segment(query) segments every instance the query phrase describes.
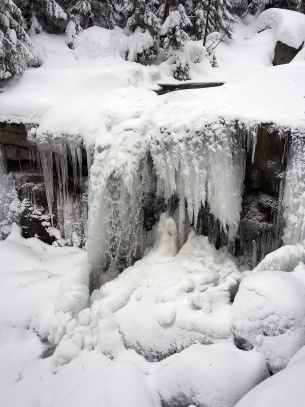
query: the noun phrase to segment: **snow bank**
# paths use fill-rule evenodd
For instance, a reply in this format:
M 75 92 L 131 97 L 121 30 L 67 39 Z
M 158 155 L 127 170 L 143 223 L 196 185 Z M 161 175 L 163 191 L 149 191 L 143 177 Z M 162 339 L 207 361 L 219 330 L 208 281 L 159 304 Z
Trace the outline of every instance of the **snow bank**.
M 158 394 L 150 384 L 146 375 L 131 360 L 112 362 L 105 356 L 94 353 L 83 352 L 81 356 L 76 359 L 58 374 L 54 375 L 50 368 L 50 359 L 39 359 L 33 360 L 21 371 L 21 375 L 9 386 L 1 386 L 0 403 L 4 406 L 16 407 L 20 406 L 29 407 L 36 405 L 43 407 L 54 407 L 58 406 L 69 407 L 81 407 L 85 405 L 92 407 L 161 407 Z
M 292 357 L 305 343 L 305 265 L 301 263 L 290 273 L 279 271 L 260 271 L 245 278 L 241 283 L 233 305 L 233 333 L 240 342 L 242 347 L 248 349 L 253 347 L 258 351 L 263 353 L 272 372 L 276 372 L 284 368 Z M 289 246 L 284 256 L 283 268 L 287 267 L 285 261 L 289 255 Z M 264 264 L 268 267 L 270 256 L 268 260 L 257 267 L 261 270 Z M 277 252 L 275 259 L 281 254 Z M 285 252 L 285 248 L 279 249 Z M 275 269 L 279 267 L 275 263 Z
M 291 360 L 285 369 L 268 379 L 250 391 L 235 407 L 259 407 L 263 406 L 274 407 L 285 407 L 289 406 L 298 407 L 303 407 L 305 398 L 304 380 L 305 372 L 305 348 L 302 348 Z
M 275 42 L 280 41 L 285 44 L 296 49 L 300 48 L 300 46 L 304 43 L 305 39 L 305 18 L 304 14 L 297 12 L 288 10 L 278 9 L 268 9 L 260 14 L 256 22 L 254 30 L 257 32 L 260 32 L 267 29 L 274 30 L 275 38 Z
M 160 368 L 156 371 L 152 377 L 162 401 L 162 406 L 185 406 L 192 405 L 210 407 L 233 407 L 239 399 L 257 384 L 269 376 L 264 357 L 255 351 L 245 352 L 241 351 L 233 346 L 228 344 L 217 344 L 205 346 L 199 345 L 194 345 L 163 362 Z
M 50 334 L 57 312 L 66 313 L 70 318 L 75 317 L 79 310 L 87 305 L 88 297 L 88 286 L 89 270 L 86 252 L 75 248 L 56 248 L 43 243 L 38 238 L 25 239 L 21 237 L 19 228 L 13 224 L 12 232 L 6 240 L 0 242 L 0 256 L 1 260 L 0 269 L 0 307 L 10 311 L 0 313 L 0 325 L 35 330 L 40 337 L 45 338 Z

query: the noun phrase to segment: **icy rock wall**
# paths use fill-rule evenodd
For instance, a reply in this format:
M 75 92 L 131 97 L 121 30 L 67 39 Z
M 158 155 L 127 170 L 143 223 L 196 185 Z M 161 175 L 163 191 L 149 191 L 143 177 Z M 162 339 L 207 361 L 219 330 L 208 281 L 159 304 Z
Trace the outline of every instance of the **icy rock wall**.
M 285 224 L 286 226 L 284 230 L 283 241 L 285 245 L 305 244 L 305 134 L 298 132 L 292 133 L 291 141 L 291 145 L 287 170 L 286 175 L 286 185 L 283 200 L 284 214 Z
M 81 137 L 70 137 L 66 135 L 59 135 L 41 134 L 36 128 L 32 128 L 28 134 L 28 139 L 32 147 L 31 152 L 32 159 L 39 162 L 44 178 L 48 209 L 49 214 L 52 226 L 55 212 L 59 231 L 51 227 L 48 232 L 55 237 L 59 244 L 72 244 L 78 246 L 83 246 L 86 240 L 87 226 L 87 195 L 86 191 L 87 187 L 84 183 L 82 171 L 83 159 L 83 142 Z M 72 172 L 72 189 L 70 186 L 69 173 Z M 56 184 L 54 181 L 54 172 L 56 175 Z
M 254 267 L 265 255 L 281 246 L 284 225 L 283 218 L 283 208 L 282 203 L 285 186 L 285 178 L 289 149 L 291 138 L 289 129 L 279 128 L 273 125 L 260 125 L 257 131 L 256 139 L 252 149 L 247 155 L 246 171 L 244 182 L 244 191 L 240 225 L 239 227 L 238 238 L 235 243 L 233 254 L 237 256 L 247 256 L 251 255 L 252 259 L 248 266 Z
M 137 259 L 143 256 L 145 249 L 152 244 L 154 231 L 153 225 L 163 211 L 167 211 L 173 216 L 178 226 L 178 248 L 185 243 L 191 227 L 196 228 L 202 208 L 209 207 L 209 212 L 217 221 L 215 233 L 221 229 L 227 240 L 233 244 L 238 232 L 243 193 L 243 186 L 247 153 L 255 149 L 257 126 L 247 127 L 238 122 L 226 122 L 220 121 L 203 127 L 202 131 L 194 133 L 186 130 L 182 135 L 163 128 L 151 139 L 140 142 L 131 147 L 122 145 L 115 148 L 97 150 L 91 172 L 89 202 L 88 254 L 93 267 L 92 286 L 97 288 L 103 283 L 116 277 L 121 270 L 129 266 Z

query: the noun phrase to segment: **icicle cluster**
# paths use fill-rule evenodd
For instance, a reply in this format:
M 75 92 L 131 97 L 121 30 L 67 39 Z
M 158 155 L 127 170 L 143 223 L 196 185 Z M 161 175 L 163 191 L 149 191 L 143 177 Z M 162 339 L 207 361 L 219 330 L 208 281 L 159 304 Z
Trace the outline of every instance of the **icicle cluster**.
M 44 178 L 49 212 L 53 224 L 55 200 L 56 195 L 56 209 L 57 219 L 62 238 L 72 244 L 79 246 L 84 244 L 86 238 L 87 210 L 86 193 L 80 194 L 75 192 L 78 190 L 83 191 L 82 170 L 82 161 L 83 143 L 81 137 L 72 137 L 60 135 L 41 134 L 37 134 L 36 129 L 31 129 L 28 134 L 28 139 L 31 144 L 35 146 L 36 157 L 41 167 Z M 69 167 L 72 167 L 72 172 L 74 191 L 69 191 Z M 54 169 L 56 174 L 58 182 L 58 191 L 55 195 L 53 175 Z
M 190 226 L 196 227 L 199 213 L 203 206 L 208 205 L 229 240 L 233 240 L 238 230 L 245 168 L 246 152 L 251 146 L 252 134 L 250 130 L 237 123 L 225 123 L 220 121 L 205 127 L 199 133 L 189 133 L 184 138 L 164 130 L 148 143 L 139 144 L 125 150 L 121 145 L 121 150 L 106 149 L 96 153 L 90 180 L 88 247 L 89 257 L 94 267 L 93 286 L 99 286 L 101 282 L 114 278 L 123 269 L 131 265 L 134 260 L 142 256 L 150 241 L 151 234 L 147 225 L 147 214 L 155 215 L 156 220 L 162 211 L 170 211 L 178 225 L 178 241 L 180 247 L 185 243 Z
M 292 135 L 291 143 L 288 166 L 286 176 L 285 188 L 283 201 L 284 211 L 284 218 L 286 222 L 286 227 L 284 231 L 283 241 L 285 245 L 290 244 L 305 244 L 305 158 L 304 154 L 305 148 L 305 134 L 296 133 Z

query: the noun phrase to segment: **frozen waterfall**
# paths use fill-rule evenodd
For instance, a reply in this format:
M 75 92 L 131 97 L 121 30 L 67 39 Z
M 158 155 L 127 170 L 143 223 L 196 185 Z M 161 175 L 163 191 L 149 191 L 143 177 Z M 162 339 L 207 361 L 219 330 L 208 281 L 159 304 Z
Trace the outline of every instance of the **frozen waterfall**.
M 211 125 L 207 125 L 198 133 L 186 132 L 184 137 L 163 129 L 154 139 L 136 144 L 133 148 L 120 146 L 120 151 L 109 149 L 97 151 L 91 172 L 89 202 L 88 254 L 93 265 L 95 285 L 115 277 L 123 269 L 129 266 L 137 259 L 142 257 L 146 248 L 151 245 L 154 232 L 154 225 L 162 212 L 167 211 L 174 217 L 178 226 L 178 246 L 183 245 L 191 228 L 196 228 L 202 208 L 207 207 L 229 242 L 233 242 L 239 227 L 246 159 L 246 155 L 255 142 L 256 128 L 250 129 L 237 122 L 227 123 L 220 121 Z M 125 157 L 123 164 L 115 157 Z

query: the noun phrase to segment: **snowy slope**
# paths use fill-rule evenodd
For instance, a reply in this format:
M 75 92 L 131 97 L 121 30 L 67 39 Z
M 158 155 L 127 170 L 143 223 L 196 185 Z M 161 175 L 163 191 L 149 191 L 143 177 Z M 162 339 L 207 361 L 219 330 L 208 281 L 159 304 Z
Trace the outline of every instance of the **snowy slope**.
M 80 407 L 86 405 L 93 407 L 157 407 L 182 403 L 220 407 L 225 405 L 231 407 L 252 388 L 269 375 L 264 357 L 256 351 L 246 352 L 237 349 L 229 335 L 231 322 L 229 297 L 240 277 L 233 261 L 223 252 L 217 252 L 204 237 L 198 238 L 192 235 L 183 249 L 176 255 L 175 235 L 169 234 L 173 227 L 173 220 L 164 218 L 159 237 L 152 251 L 133 267 L 125 271 L 117 280 L 107 284 L 92 296 L 92 306 L 88 309 L 88 268 L 85 252 L 78 249 L 49 247 L 35 239 L 22 239 L 16 226 L 8 239 L 0 243 L 0 254 L 3 261 L 0 274 L 1 302 L 0 351 L 0 405 L 10 407 L 38 405 L 42 407 Z M 149 362 L 141 353 L 150 359 L 166 357 L 160 362 Z M 184 347 L 188 348 L 171 356 L 165 357 Z M 53 356 L 54 344 L 59 344 Z M 220 343 L 208 345 L 211 340 Z M 190 345 L 201 341 L 205 344 Z
M 219 117 L 262 122 L 267 121 L 295 128 L 304 125 L 303 114 L 305 106 L 304 91 L 304 66 L 299 64 L 277 67 L 270 66 L 275 45 L 274 30 L 270 29 L 255 34 L 256 22 L 246 25 L 240 22 L 237 26 L 233 41 L 228 44 L 221 44 L 216 50 L 220 68 L 212 69 L 205 58 L 199 65 L 192 63 L 191 72 L 193 81 L 226 80 L 227 84 L 220 88 L 180 92 L 160 97 L 150 90 L 157 88 L 157 83 L 172 81 L 168 67 L 166 63 L 156 66 L 146 66 L 123 60 L 125 36 L 119 31 L 113 32 L 96 27 L 85 30 L 78 40 L 75 51 L 68 49 L 63 37 L 41 34 L 34 37 L 33 41 L 43 62 L 40 68 L 27 70 L 23 76 L 8 83 L 0 97 L 0 120 L 40 124 L 40 132 L 80 135 L 89 143 L 97 140 L 104 145 L 121 140 L 122 136 L 117 127 L 118 123 L 126 128 L 135 127 L 140 138 L 147 128 L 157 129 L 161 126 L 184 125 L 191 127 L 193 123 L 210 122 Z

